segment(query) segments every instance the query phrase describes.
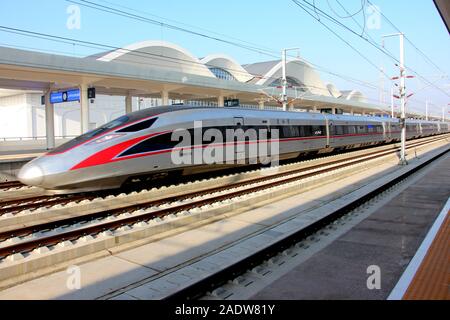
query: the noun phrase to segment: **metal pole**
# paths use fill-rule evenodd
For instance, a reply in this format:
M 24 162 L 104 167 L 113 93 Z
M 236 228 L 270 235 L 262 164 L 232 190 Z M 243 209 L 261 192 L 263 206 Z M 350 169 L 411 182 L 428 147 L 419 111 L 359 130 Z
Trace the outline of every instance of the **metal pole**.
M 445 108 L 443 105 L 442 110 L 442 122 L 445 122 Z
M 401 148 L 400 165 L 407 165 L 406 154 L 406 107 L 405 102 L 406 104 L 405 98 L 406 94 L 405 81 L 406 73 L 404 65 L 404 36 L 401 32 L 399 36 L 400 38 L 400 79 L 401 81 L 400 86 L 401 108 L 401 129 L 402 127 L 401 136 Z
M 430 120 L 429 119 L 429 103 L 427 99 L 426 104 L 426 121 Z
M 380 106 L 383 105 L 384 105 L 384 69 L 382 65 L 380 68 L 380 81 L 379 96 L 379 100 Z
M 282 53 L 282 99 L 283 111 L 286 111 L 287 109 L 287 77 L 286 73 L 287 53 L 286 55 L 287 50 L 283 48 Z

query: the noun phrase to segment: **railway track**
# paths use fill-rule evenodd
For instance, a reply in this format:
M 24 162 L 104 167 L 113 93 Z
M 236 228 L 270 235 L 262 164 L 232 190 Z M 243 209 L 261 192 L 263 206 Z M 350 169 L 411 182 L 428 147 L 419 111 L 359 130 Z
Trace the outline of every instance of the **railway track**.
M 16 189 L 19 188 L 25 187 L 25 185 L 18 181 L 10 181 L 8 182 L 1 182 L 0 185 L 0 190 Z
M 277 260 L 276 257 L 280 255 L 284 256 L 288 256 L 298 248 L 302 248 L 306 240 L 318 237 L 322 234 L 328 234 L 328 230 L 333 230 L 337 228 L 333 226 L 341 221 L 345 221 L 348 215 L 350 220 L 352 213 L 367 207 L 369 203 L 393 189 L 411 176 L 445 155 L 450 151 L 446 150 L 394 179 L 383 184 L 374 190 L 317 220 L 307 226 L 295 231 L 276 241 L 248 255 L 244 258 L 229 265 L 207 276 L 203 276 L 193 283 L 182 288 L 163 297 L 163 300 L 171 302 L 180 301 L 202 299 L 218 299 L 217 294 L 212 293 L 218 288 L 224 286 L 245 285 L 245 278 L 238 279 L 246 273 L 257 274 L 259 268 L 261 276 L 267 271 L 265 266 L 274 264 Z
M 0 233 L 0 257 L 5 258 L 16 253 L 25 254 L 42 247 L 51 248 L 64 241 L 74 241 L 86 236 L 93 237 L 99 234 L 116 230 L 122 228 L 128 228 L 136 224 L 147 223 L 152 220 L 182 213 L 193 209 L 211 205 L 273 188 L 341 169 L 396 153 L 399 148 L 393 148 L 388 150 L 372 151 L 361 155 L 338 160 L 281 173 L 261 177 L 247 181 L 239 182 L 226 186 L 211 188 L 201 191 L 195 191 L 179 196 L 170 196 L 163 199 L 84 215 L 36 225 L 18 228 Z M 406 147 L 410 149 L 429 144 L 446 138 L 441 137 L 419 142 L 412 142 Z
M 111 195 L 118 195 L 124 191 L 120 190 L 114 190 L 107 192 L 86 193 L 80 194 L 58 195 L 57 196 L 41 195 L 5 201 L 0 201 L 0 217 L 7 215 L 8 216 L 13 216 L 22 211 L 27 210 L 31 212 L 40 209 L 47 209 L 57 205 L 64 206 L 70 203 L 76 204 L 85 200 L 90 201 L 94 199 Z M 147 185 L 142 183 L 133 187 L 129 192 L 143 190 Z M 445 136 L 441 136 L 437 137 L 433 137 L 425 141 L 438 141 L 447 137 Z M 422 145 L 423 142 L 413 142 L 412 147 Z M 386 150 L 399 150 L 399 147 L 394 146 Z M 367 154 L 375 154 L 373 151 Z M 18 182 L 15 182 L 19 185 L 23 185 Z
M 24 210 L 28 210 L 32 211 L 41 208 L 48 208 L 57 205 L 64 205 L 68 203 L 73 202 L 77 203 L 83 200 L 89 200 L 95 198 L 94 196 L 76 195 L 78 196 L 57 196 L 53 197 L 45 196 L 39 196 L 25 199 L 15 200 L 0 202 L 0 216 L 4 215 L 9 214 L 13 215 L 19 212 Z

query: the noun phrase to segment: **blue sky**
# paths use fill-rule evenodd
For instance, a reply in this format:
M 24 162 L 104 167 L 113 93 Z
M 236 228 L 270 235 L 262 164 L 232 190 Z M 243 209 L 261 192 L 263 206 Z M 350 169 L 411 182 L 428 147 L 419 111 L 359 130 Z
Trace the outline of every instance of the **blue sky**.
M 125 3 L 118 0 L 91 0 L 103 5 L 119 4 L 135 9 L 138 14 L 229 40 L 235 38 L 251 42 L 260 47 L 270 48 L 276 53 L 285 47 L 300 47 L 301 57 L 330 71 L 365 81 L 379 87 L 381 73 L 347 46 L 290 0 L 246 0 L 211 1 L 201 0 L 184 1 L 178 0 L 152 1 L 130 0 Z M 184 47 L 199 58 L 211 53 L 223 52 L 233 57 L 242 64 L 274 59 L 268 56 L 226 44 L 162 27 L 101 12 L 81 6 L 81 28 L 69 30 L 66 26 L 68 16 L 66 10 L 71 3 L 64 0 L 17 0 L 1 2 L 0 25 L 121 47 L 134 42 L 150 39 L 170 41 Z M 371 0 L 374 4 L 402 30 L 413 43 L 430 57 L 442 69 L 450 75 L 450 47 L 449 36 L 432 0 Z M 62 44 L 0 32 L 0 45 L 32 48 L 36 50 L 58 51 L 66 54 L 83 56 L 100 51 L 69 44 Z M 424 110 L 424 100 L 429 99 L 435 106 L 431 106 L 433 113 L 440 114 L 440 106 L 450 103 L 449 96 L 432 87 L 423 89 L 427 84 L 418 79 L 408 80 L 408 92 L 419 91 L 410 103 L 410 107 L 416 110 Z M 329 25 L 378 66 L 383 66 L 388 75 L 398 75 L 393 61 L 358 37 L 334 25 Z M 441 73 L 426 61 L 411 45 L 406 43 L 406 65 L 432 81 L 436 81 Z M 356 30 L 362 30 L 351 18 L 341 19 L 335 14 L 346 15 L 336 0 L 315 0 L 316 5 L 346 25 Z M 322 79 L 335 83 L 339 89 L 360 89 L 371 99 L 378 100 L 378 90 L 355 84 L 322 72 Z M 381 36 L 395 31 L 385 20 L 381 20 L 380 28 L 366 28 L 365 33 L 381 44 Z M 361 0 L 339 0 L 352 14 L 361 8 Z M 393 38 L 386 41 L 386 48 L 398 57 L 398 40 Z M 450 78 L 439 80 L 438 85 L 450 95 Z M 363 13 L 354 17 L 361 25 L 364 21 Z M 370 22 L 373 17 L 366 9 L 366 19 Z M 391 85 L 385 79 L 386 91 Z

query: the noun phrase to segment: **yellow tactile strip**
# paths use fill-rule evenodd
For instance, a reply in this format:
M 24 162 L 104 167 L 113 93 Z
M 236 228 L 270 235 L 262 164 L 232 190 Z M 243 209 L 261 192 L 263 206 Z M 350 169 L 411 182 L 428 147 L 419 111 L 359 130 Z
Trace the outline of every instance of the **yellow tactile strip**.
M 424 259 L 416 273 L 403 298 L 403 300 L 450 300 L 450 211 L 449 211 L 441 227 L 429 249 Z

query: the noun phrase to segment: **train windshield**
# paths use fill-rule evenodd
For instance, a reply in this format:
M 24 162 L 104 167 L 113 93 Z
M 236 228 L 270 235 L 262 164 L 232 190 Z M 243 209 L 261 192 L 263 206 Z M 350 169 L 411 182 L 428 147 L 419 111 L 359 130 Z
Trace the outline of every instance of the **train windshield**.
M 56 154 L 64 152 L 76 146 L 93 138 L 113 129 L 121 126 L 125 124 L 130 121 L 130 117 L 125 115 L 106 124 L 100 127 L 79 136 L 47 153 L 48 154 Z

